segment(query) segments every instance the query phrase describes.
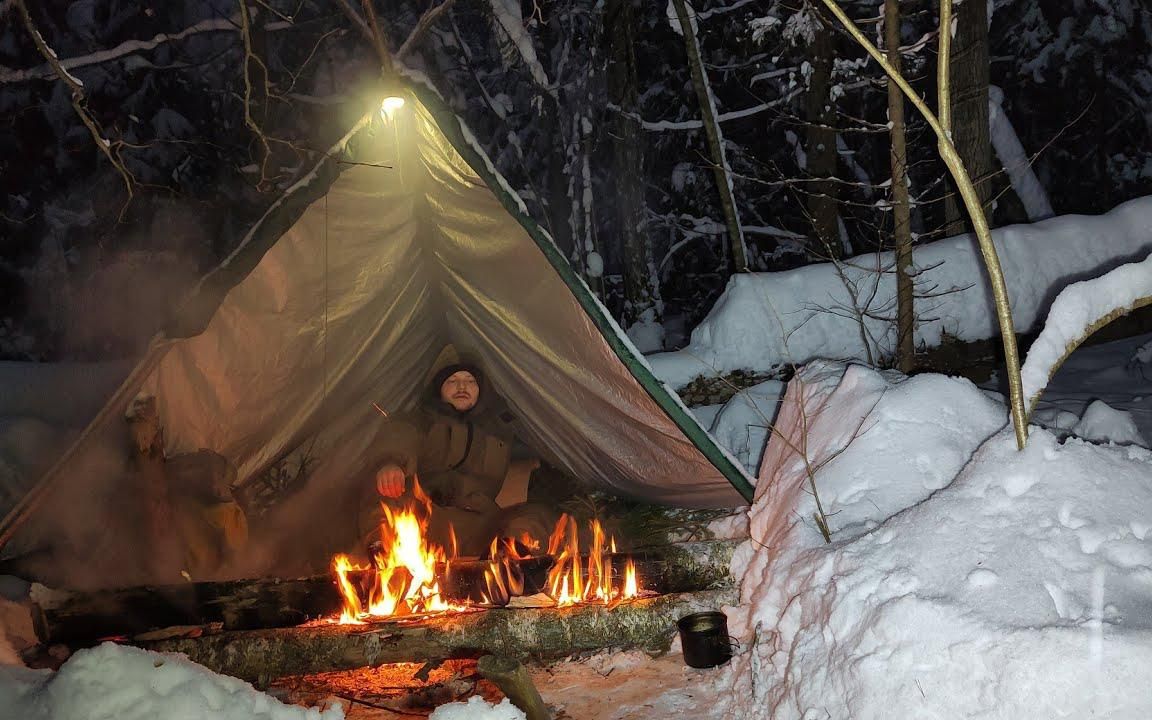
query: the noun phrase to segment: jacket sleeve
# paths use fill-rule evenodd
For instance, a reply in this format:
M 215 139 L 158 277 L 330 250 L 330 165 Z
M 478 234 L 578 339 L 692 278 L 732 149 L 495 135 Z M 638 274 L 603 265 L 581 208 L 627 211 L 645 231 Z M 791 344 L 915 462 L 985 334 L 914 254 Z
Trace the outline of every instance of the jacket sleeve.
M 381 439 L 377 447 L 380 453 L 380 460 L 377 464 L 378 468 L 388 464 L 395 464 L 402 468 L 409 477 L 418 470 L 418 462 L 424 443 L 427 430 L 425 419 L 416 414 L 392 418 L 382 430 Z

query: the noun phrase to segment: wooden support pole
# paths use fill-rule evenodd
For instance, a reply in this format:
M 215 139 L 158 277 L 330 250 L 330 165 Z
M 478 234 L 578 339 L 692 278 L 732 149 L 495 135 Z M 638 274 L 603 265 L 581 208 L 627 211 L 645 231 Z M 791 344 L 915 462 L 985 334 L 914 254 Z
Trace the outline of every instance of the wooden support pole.
M 481 676 L 495 684 L 514 705 L 525 713 L 528 720 L 551 720 L 550 714 L 539 692 L 523 664 L 510 658 L 493 655 L 487 655 L 480 658 L 477 664 L 477 669 Z

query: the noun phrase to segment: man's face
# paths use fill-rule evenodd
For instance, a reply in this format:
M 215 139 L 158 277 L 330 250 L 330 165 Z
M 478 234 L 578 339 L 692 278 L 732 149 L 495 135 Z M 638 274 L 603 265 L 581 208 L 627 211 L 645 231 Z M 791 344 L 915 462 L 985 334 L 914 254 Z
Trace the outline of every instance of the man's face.
M 470 372 L 462 370 L 454 373 L 445 380 L 440 389 L 441 399 L 452 406 L 457 412 L 465 412 L 473 408 L 478 400 L 479 387 L 476 379 Z

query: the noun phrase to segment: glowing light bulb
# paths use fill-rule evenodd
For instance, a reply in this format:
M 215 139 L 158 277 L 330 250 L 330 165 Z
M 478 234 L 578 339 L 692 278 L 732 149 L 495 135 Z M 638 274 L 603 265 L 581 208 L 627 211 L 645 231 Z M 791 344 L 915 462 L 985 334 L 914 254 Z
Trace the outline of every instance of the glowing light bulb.
M 388 96 L 382 101 L 381 110 L 382 117 L 388 120 L 391 120 L 395 112 L 404 106 L 405 102 L 404 98 L 397 96 Z

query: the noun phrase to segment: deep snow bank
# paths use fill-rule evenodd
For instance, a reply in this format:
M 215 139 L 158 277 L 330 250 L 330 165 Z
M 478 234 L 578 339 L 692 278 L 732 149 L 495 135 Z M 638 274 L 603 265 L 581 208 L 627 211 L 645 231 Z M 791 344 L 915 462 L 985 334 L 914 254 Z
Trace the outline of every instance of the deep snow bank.
M 892 253 L 853 257 L 838 269 L 832 264 L 813 265 L 787 272 L 735 275 L 707 317 L 692 333 L 690 344 L 682 350 L 647 356 L 655 374 L 673 387 L 681 387 L 697 375 L 711 376 L 743 368 L 765 371 L 784 363 L 802 364 L 816 358 L 875 359 L 894 352 L 895 282 Z M 1143 259 L 1152 248 L 1152 196 L 1130 201 L 1101 216 L 1066 215 L 1032 224 L 1001 227 L 992 231 L 1007 280 L 1017 331 L 1032 331 L 1059 290 L 1072 282 L 1099 275 L 1123 263 Z M 915 248 L 916 285 L 917 343 L 937 346 L 946 334 L 968 341 L 995 337 L 997 329 L 984 269 L 973 237 L 964 235 Z
M 729 611 L 730 625 L 745 646 L 722 676 L 720 717 L 777 718 L 844 717 L 992 718 L 1145 717 L 1152 715 L 1152 688 L 1144 679 L 1152 666 L 1152 465 L 1152 454 L 1141 448 L 1093 445 L 1074 438 L 1063 443 L 1035 426 L 1028 449 L 1018 453 L 1000 404 L 967 382 L 928 375 L 906 380 L 862 368 L 816 363 L 802 371 L 789 388 L 777 424 L 789 441 L 771 438 L 763 460 L 757 499 L 751 513 L 751 541 L 738 551 L 733 570 L 742 580 L 742 605 Z M 815 468 L 815 482 L 828 513 L 834 542 L 826 546 L 813 525 L 807 468 Z
M 238 679 L 215 674 L 179 655 L 157 653 L 106 643 L 98 647 L 77 652 L 56 673 L 15 668 L 0 668 L 0 717 L 30 720 L 205 720 L 343 720 L 343 709 L 336 704 L 325 710 L 285 705 Z

